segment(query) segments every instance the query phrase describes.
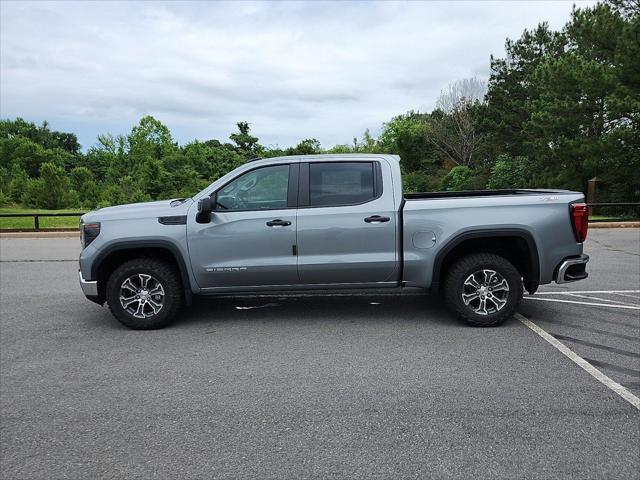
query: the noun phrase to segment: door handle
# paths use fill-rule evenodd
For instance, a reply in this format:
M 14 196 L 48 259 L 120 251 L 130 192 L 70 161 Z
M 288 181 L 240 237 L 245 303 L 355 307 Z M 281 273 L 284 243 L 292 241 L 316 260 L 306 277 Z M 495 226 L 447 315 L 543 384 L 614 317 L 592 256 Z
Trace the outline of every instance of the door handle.
M 289 221 L 278 219 L 274 219 L 274 220 L 266 222 L 266 225 L 270 227 L 278 226 L 282 227 L 291 225 L 291 221 Z
M 373 215 L 374 216 L 367 217 L 363 220 L 367 223 L 381 223 L 390 221 L 390 218 L 385 216 Z

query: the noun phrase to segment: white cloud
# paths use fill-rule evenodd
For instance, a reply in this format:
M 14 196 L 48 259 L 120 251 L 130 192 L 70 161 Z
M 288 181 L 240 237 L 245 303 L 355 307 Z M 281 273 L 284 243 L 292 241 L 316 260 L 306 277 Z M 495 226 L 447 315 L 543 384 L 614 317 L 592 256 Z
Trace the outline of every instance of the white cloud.
M 308 137 L 316 137 L 325 145 L 349 142 L 369 127 L 375 132 L 384 121 L 407 110 L 432 108 L 440 90 L 459 78 L 489 75 L 489 54 L 503 55 L 505 37 L 518 38 L 523 30 L 545 20 L 558 29 L 568 20 L 572 4 L 567 2 L 381 2 L 377 3 L 327 2 L 229 3 L 95 2 L 0 2 L 0 114 L 3 118 L 21 116 L 34 121 L 50 120 L 53 127 L 78 132 L 85 147 L 93 143 L 98 132 L 126 133 L 142 116 L 150 113 L 168 125 L 182 143 L 194 138 L 227 138 L 236 121 L 248 120 L 263 144 L 290 145 Z

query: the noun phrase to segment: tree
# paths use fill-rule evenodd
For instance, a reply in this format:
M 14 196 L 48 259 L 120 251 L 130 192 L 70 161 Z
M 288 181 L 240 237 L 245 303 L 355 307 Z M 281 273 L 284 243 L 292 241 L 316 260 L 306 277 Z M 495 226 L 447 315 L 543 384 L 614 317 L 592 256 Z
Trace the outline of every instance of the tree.
M 238 152 L 244 155 L 252 156 L 257 154 L 261 151 L 261 147 L 258 143 L 258 138 L 250 135 L 250 124 L 247 122 L 239 122 L 236 124 L 238 128 L 238 133 L 233 133 L 229 137 L 235 145 Z
M 25 199 L 27 203 L 34 207 L 49 209 L 58 209 L 74 205 L 78 200 L 76 192 L 71 189 L 71 184 L 63 168 L 52 163 L 44 163 L 41 168 L 40 177 L 36 180 L 31 182 L 27 189 Z
M 173 140 L 169 128 L 153 117 L 147 116 L 141 119 L 138 125 L 133 128 L 127 140 L 129 149 L 125 164 L 128 170 L 125 174 L 139 173 L 145 164 L 153 160 L 159 160 L 175 151 L 177 147 Z
M 92 173 L 87 167 L 76 167 L 69 172 L 69 178 L 71 182 L 71 188 L 77 192 L 80 202 L 84 207 L 93 208 L 99 203 L 100 197 L 100 191 Z
M 40 166 L 45 160 L 46 151 L 42 146 L 27 138 L 23 137 L 12 137 L 8 138 L 0 139 L 0 165 L 6 168 L 10 168 L 14 165 L 27 172 L 30 177 L 37 177 L 40 172 Z
M 457 81 L 449 85 L 447 89 L 441 92 L 437 102 L 437 110 L 431 117 L 427 131 L 427 138 L 440 152 L 457 165 L 471 165 L 474 154 L 477 150 L 481 139 L 476 127 L 476 120 L 474 114 L 474 107 L 481 102 L 486 88 L 484 83 L 475 78 L 470 78 Z
M 136 180 L 130 175 L 126 175 L 119 179 L 118 183 L 111 183 L 106 185 L 102 192 L 102 198 L 99 206 L 115 205 L 147 201 L 152 199 L 146 194 L 145 194 Z
M 507 155 L 501 155 L 496 161 L 492 167 L 490 177 L 487 184 L 487 188 L 496 189 L 530 188 L 534 186 L 535 167 L 527 157 L 518 157 L 512 158 Z
M 402 185 L 404 193 L 427 192 L 437 190 L 440 188 L 440 180 L 437 176 L 431 175 L 418 171 L 414 171 L 410 172 L 403 172 L 402 177 Z
M 432 118 L 430 114 L 414 111 L 410 111 L 405 114 L 394 117 L 388 122 L 383 125 L 383 130 L 378 139 L 377 145 L 382 152 L 397 154 L 402 158 L 401 166 L 404 172 L 425 171 L 432 174 L 440 165 L 434 148 L 427 135 Z
M 640 18 L 636 2 L 609 1 L 586 8 L 574 9 L 571 19 L 561 32 L 551 32 L 546 24 L 542 24 L 532 31 L 526 31 L 518 41 L 507 41 L 507 58 L 492 60 L 492 70 L 487 97 L 488 103 L 483 129 L 488 132 L 488 150 L 494 158 L 502 152 L 514 157 L 526 155 L 539 172 L 540 185 L 584 190 L 587 179 L 597 176 L 609 185 L 604 191 L 614 192 L 617 199 L 640 199 L 640 78 Z
M 171 175 L 166 170 L 161 159 L 146 159 L 140 170 L 141 181 L 139 183 L 144 192 L 154 199 L 171 196 L 172 190 L 170 180 Z
M 491 147 L 490 151 L 492 157 L 505 153 L 512 156 L 527 155 L 523 129 L 530 116 L 529 102 L 538 95 L 539 86 L 532 80 L 535 69 L 547 58 L 557 58 L 564 54 L 566 39 L 562 33 L 550 30 L 547 23 L 543 23 L 533 30 L 525 30 L 519 40 L 507 39 L 505 44 L 506 58 L 490 58 L 491 71 L 486 98 L 487 108 L 481 127 L 487 134 L 487 140 Z
M 25 171 L 17 164 L 13 164 L 9 172 L 9 178 L 6 192 L 10 200 L 15 203 L 19 203 L 22 202 L 24 197 L 27 192 L 29 185 L 29 177 L 26 171 Z
M 320 143 L 317 139 L 305 139 L 298 144 L 294 147 L 291 147 L 286 150 L 286 155 L 308 155 L 321 153 L 322 151 Z
M 605 4 L 609 5 L 614 11 L 628 20 L 638 16 L 640 16 L 640 0 L 606 0 Z
M 171 177 L 172 185 L 172 192 L 168 195 L 171 197 L 190 197 L 206 187 L 210 183 L 209 180 L 203 179 L 199 176 L 197 171 L 192 166 L 185 166 L 173 172 Z
M 442 188 L 447 191 L 474 190 L 483 187 L 484 182 L 481 176 L 469 167 L 465 165 L 459 165 L 450 170 L 450 172 L 442 179 Z
M 90 148 L 84 158 L 82 165 L 87 167 L 92 173 L 96 181 L 100 182 L 105 181 L 108 177 L 117 178 L 124 173 L 127 138 L 121 135 L 116 137 L 110 135 L 98 135 L 98 143 Z
M 79 155 L 81 147 L 75 134 L 50 130 L 48 122 L 44 121 L 40 127 L 37 126 L 33 123 L 27 122 L 20 117 L 13 121 L 9 120 L 0 120 L 0 138 L 15 138 L 17 137 L 26 138 L 40 145 L 46 149 L 50 149 L 59 148 L 73 155 Z

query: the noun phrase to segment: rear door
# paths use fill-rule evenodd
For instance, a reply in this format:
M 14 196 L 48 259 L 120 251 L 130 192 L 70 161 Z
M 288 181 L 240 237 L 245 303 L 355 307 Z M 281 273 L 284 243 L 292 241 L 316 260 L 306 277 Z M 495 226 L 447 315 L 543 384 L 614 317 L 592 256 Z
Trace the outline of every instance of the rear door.
M 395 210 L 392 185 L 383 185 L 383 177 L 390 178 L 391 173 L 389 165 L 384 161 L 355 161 L 312 162 L 300 164 L 300 189 L 298 201 L 299 206 L 297 219 L 298 271 L 301 284 L 364 284 L 386 282 L 393 282 L 397 266 L 396 247 L 397 214 Z

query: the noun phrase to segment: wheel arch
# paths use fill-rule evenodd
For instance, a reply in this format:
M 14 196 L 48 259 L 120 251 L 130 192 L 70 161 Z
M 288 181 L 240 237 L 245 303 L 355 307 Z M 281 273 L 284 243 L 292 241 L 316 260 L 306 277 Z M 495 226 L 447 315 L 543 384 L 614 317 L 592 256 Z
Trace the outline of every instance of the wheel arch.
M 103 302 L 106 297 L 105 290 L 108 277 L 118 266 L 127 261 L 136 258 L 160 258 L 168 261 L 176 267 L 179 273 L 184 293 L 185 304 L 189 305 L 192 301 L 192 293 L 190 287 L 189 274 L 183 256 L 178 247 L 168 240 L 144 240 L 134 241 L 122 241 L 109 245 L 102 250 L 91 265 L 91 278 L 98 280 L 98 297 Z
M 448 267 L 456 260 L 467 254 L 483 251 L 500 255 L 513 263 L 523 277 L 525 287 L 529 293 L 533 293 L 537 290 L 540 280 L 540 268 L 539 253 L 535 239 L 528 230 L 516 228 L 507 229 L 474 230 L 463 232 L 453 237 L 437 252 L 434 263 L 432 290 L 437 291 L 441 286 Z

